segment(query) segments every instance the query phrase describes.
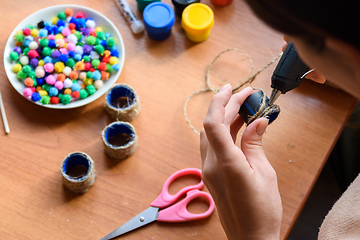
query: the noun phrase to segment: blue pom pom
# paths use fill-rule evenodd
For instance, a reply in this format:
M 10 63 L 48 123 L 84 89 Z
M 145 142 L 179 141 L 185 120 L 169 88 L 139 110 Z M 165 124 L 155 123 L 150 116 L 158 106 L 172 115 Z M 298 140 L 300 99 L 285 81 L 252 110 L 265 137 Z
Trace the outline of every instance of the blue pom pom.
M 93 72 L 92 73 L 92 78 L 95 80 L 99 80 L 101 78 L 101 74 L 100 71 L 96 70 Z
M 54 63 L 59 62 L 59 58 L 53 58 L 52 61 L 53 64 L 56 64 Z
M 59 58 L 60 61 L 66 63 L 68 59 L 68 55 L 66 54 L 61 54 Z
M 51 63 L 52 62 L 52 58 L 50 56 L 46 56 L 43 60 L 45 64 L 47 63 Z
M 76 61 L 81 61 L 82 60 L 82 56 L 80 54 L 76 54 L 75 53 L 74 58 Z
M 58 90 L 57 88 L 53 87 L 52 86 L 49 90 L 49 96 L 57 96 L 59 91 Z
M 61 19 L 59 19 L 56 24 L 58 27 L 63 26 L 65 26 L 65 22 Z
M 73 83 L 72 87 L 71 85 L 71 90 L 74 91 L 80 91 L 81 89 L 81 87 L 79 83 Z
M 68 54 L 69 57 L 73 58 L 75 56 L 75 52 L 73 51 L 69 51 Z
M 100 43 L 104 48 L 105 46 L 106 48 L 107 44 L 106 40 L 101 40 Z
M 38 35 L 38 36 L 43 38 L 47 37 L 48 33 L 48 30 L 46 29 L 40 29 Z
M 113 70 L 118 71 L 120 69 L 120 65 L 119 64 L 115 64 L 113 65 L 112 66 Z
M 45 23 L 44 21 L 44 25 L 45 27 L 50 26 L 52 25 L 52 21 L 46 21 Z
M 51 40 L 49 40 L 48 43 L 48 47 L 53 48 L 57 47 L 56 46 L 55 40 L 53 39 Z
M 38 78 L 36 79 L 37 81 L 38 86 L 39 85 L 43 85 L 44 81 L 43 78 Z
M 78 28 L 82 28 L 86 27 L 86 24 L 85 19 L 80 18 L 78 19 L 77 20 L 77 26 Z
M 119 53 L 116 49 L 111 51 L 111 55 L 115 57 L 119 57 Z
M 40 94 L 38 92 L 34 92 L 31 96 L 31 100 L 35 102 L 40 100 L 41 98 Z
M 111 34 L 109 33 L 105 33 L 104 36 L 107 40 L 109 37 L 111 37 Z

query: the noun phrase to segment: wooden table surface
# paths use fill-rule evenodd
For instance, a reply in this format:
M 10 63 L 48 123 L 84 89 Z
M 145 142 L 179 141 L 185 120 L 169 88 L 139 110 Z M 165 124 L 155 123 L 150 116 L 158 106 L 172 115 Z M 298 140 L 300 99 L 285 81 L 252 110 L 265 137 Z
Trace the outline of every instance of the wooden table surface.
M 200 168 L 199 137 L 190 128 L 183 117 L 183 108 L 186 98 L 194 91 L 205 87 L 204 77 L 207 68 L 214 57 L 223 50 L 236 47 L 243 50 L 252 58 L 255 70 L 260 69 L 280 52 L 283 42 L 282 35 L 270 29 L 258 20 L 243 1 L 237 0 L 225 7 L 216 7 L 208 0 L 203 0 L 214 10 L 215 22 L 209 39 L 196 45 L 187 39 L 181 27 L 180 19 L 176 18 L 171 37 L 164 41 L 153 41 L 145 34 L 133 35 L 113 0 L 79 0 L 75 3 L 92 8 L 107 16 L 118 28 L 124 40 L 126 54 L 124 67 L 117 82 L 126 83 L 135 89 L 141 100 L 141 111 L 137 118 L 131 122 L 135 128 L 138 136 L 138 147 L 134 155 L 120 162 L 110 158 L 104 153 L 101 137 L 101 132 L 112 120 L 103 107 L 104 96 L 81 108 L 66 110 L 52 110 L 31 103 L 16 92 L 7 79 L 1 57 L 0 74 L 1 78 L 0 87 L 11 131 L 10 135 L 0 132 L 0 239 L 99 239 L 147 208 L 159 193 L 165 180 L 175 171 L 189 167 Z M 277 102 L 281 108 L 281 115 L 268 129 L 263 141 L 265 151 L 269 160 L 277 172 L 284 212 L 281 233 L 282 240 L 287 237 L 302 207 L 355 103 L 355 99 L 342 91 L 305 80 L 299 88 L 279 98 Z M 227 239 L 220 225 L 217 209 L 209 219 L 186 223 L 155 223 L 126 235 L 123 239 Z M 83 151 L 94 159 L 97 172 L 95 184 L 85 195 L 75 195 L 62 186 L 59 168 L 64 156 L 75 151 Z M 1 1 L 0 52 L 2 57 L 8 36 L 21 20 L 35 11 L 57 4 L 70 4 L 74 1 L 52 0 L 27 1 L 23 0 Z M 234 86 L 245 80 L 249 73 L 249 64 L 241 54 L 230 52 L 220 58 L 212 68 L 211 79 L 213 86 L 218 87 L 229 82 Z M 197 94 L 188 104 L 188 115 L 195 128 L 200 131 L 212 93 Z M 251 86 L 263 88 L 270 95 L 270 79 L 275 63 L 258 76 Z M 194 212 L 204 210 L 204 203 L 198 202 L 189 207 Z M 184 182 L 179 181 L 172 186 L 172 192 Z M 141 17 L 136 8 L 136 2 L 132 0 L 130 4 Z

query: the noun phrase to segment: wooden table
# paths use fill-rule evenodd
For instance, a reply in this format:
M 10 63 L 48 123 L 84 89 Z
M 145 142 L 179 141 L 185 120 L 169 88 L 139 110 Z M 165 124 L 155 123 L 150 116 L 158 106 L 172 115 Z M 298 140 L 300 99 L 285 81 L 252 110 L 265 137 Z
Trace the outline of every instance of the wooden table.
M 227 7 L 216 7 L 208 0 L 202 1 L 213 9 L 215 16 L 215 24 L 209 39 L 199 44 L 191 43 L 186 37 L 177 17 L 169 39 L 160 42 L 152 40 L 145 34 L 133 35 L 113 0 L 78 0 L 76 4 L 87 6 L 104 14 L 117 26 L 124 40 L 126 52 L 125 66 L 117 82 L 130 84 L 141 98 L 141 112 L 132 123 L 140 140 L 135 155 L 119 163 L 105 155 L 100 133 L 112 120 L 103 107 L 104 101 L 103 97 L 86 106 L 70 110 L 53 110 L 38 106 L 26 100 L 15 91 L 7 79 L 2 62 L 0 66 L 1 81 L 0 86 L 11 131 L 9 136 L 0 130 L 0 239 L 99 239 L 147 208 L 159 193 L 165 180 L 175 171 L 189 167 L 201 167 L 199 148 L 199 138 L 190 128 L 184 119 L 183 108 L 186 98 L 194 91 L 205 87 L 204 77 L 207 67 L 215 56 L 224 49 L 236 47 L 243 50 L 252 58 L 255 70 L 260 69 L 281 51 L 282 35 L 268 28 L 255 17 L 244 2 L 237 0 Z M 278 101 L 282 111 L 279 117 L 268 129 L 263 141 L 266 154 L 277 172 L 284 210 L 281 238 L 287 237 L 355 103 L 355 99 L 342 91 L 305 80 L 301 87 L 281 97 Z M 156 223 L 128 234 L 124 239 L 226 239 L 216 211 L 206 220 L 178 224 Z M 82 151 L 94 158 L 97 174 L 94 186 L 85 195 L 74 195 L 63 187 L 59 170 L 61 162 L 66 155 L 75 151 Z M 9 35 L 19 22 L 33 12 L 55 4 L 72 3 L 74 1 L 52 0 L 29 1 L 13 0 L 1 2 L 1 37 L 0 52 L 3 56 L 5 43 Z M 228 82 L 234 86 L 245 80 L 249 73 L 249 64 L 239 53 L 228 53 L 220 58 L 214 66 L 211 76 L 212 86 L 221 86 Z M 188 104 L 188 117 L 196 129 L 200 131 L 212 92 L 194 96 Z M 276 65 L 272 65 L 258 76 L 252 86 L 261 88 L 270 93 L 270 77 Z M 199 207 L 191 207 L 193 212 L 203 208 L 200 202 Z M 136 1 L 130 1 L 131 6 L 136 10 Z

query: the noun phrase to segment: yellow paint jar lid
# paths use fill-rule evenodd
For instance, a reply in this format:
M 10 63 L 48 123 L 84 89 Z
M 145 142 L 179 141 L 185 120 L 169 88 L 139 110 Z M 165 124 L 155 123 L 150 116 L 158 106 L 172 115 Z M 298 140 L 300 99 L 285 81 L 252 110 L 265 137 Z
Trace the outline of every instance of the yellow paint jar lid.
M 192 35 L 196 35 L 205 34 L 210 31 L 214 23 L 214 15 L 212 9 L 208 6 L 204 4 L 200 3 L 193 3 L 195 4 L 191 4 L 185 8 L 182 14 L 182 26 L 187 33 Z

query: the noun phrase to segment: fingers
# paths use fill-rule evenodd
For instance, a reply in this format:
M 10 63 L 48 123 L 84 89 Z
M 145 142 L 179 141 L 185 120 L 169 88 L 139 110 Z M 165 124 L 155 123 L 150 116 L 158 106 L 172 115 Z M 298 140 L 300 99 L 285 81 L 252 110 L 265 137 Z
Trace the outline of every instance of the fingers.
M 225 111 L 224 124 L 230 126 L 235 119 L 238 115 L 239 110 L 245 99 L 253 93 L 253 91 L 251 87 L 248 87 L 233 95 L 229 101 L 225 108 Z
M 268 125 L 268 119 L 265 118 L 261 118 L 256 120 L 247 127 L 244 132 L 242 136 L 241 145 L 241 149 L 246 157 L 250 165 L 254 168 L 258 166 L 263 166 L 264 164 L 268 164 L 268 161 L 263 150 L 262 143 L 262 138 L 265 131 Z
M 311 72 L 306 75 L 305 78 L 310 79 L 313 81 L 318 82 L 316 83 L 320 83 L 322 84 L 326 82 L 326 78 L 318 72 L 315 70 Z

